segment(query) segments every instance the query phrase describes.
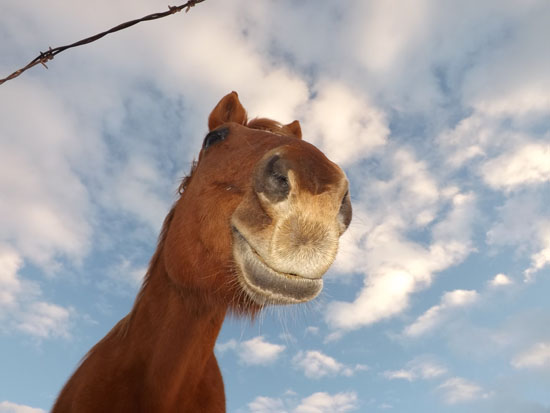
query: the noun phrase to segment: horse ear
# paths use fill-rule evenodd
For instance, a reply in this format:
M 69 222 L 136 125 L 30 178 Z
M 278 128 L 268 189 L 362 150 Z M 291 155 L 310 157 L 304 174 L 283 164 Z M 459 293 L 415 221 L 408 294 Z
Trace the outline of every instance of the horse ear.
M 239 100 L 237 92 L 233 91 L 222 98 L 210 114 L 208 121 L 209 131 L 213 130 L 225 123 L 230 122 L 235 122 L 243 125 L 246 124 L 247 118 L 246 111 Z
M 284 126 L 285 130 L 286 129 L 293 135 L 297 138 L 300 139 L 302 138 L 302 133 L 300 124 L 298 120 L 296 120 Z

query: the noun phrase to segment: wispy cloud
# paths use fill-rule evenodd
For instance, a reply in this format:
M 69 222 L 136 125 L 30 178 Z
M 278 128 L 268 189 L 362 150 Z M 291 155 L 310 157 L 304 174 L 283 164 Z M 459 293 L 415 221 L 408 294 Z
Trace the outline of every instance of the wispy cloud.
M 348 366 L 325 354 L 320 351 L 312 350 L 308 351 L 300 351 L 293 357 L 292 362 L 295 367 L 303 371 L 307 378 L 318 379 L 327 376 L 337 376 L 335 375 L 352 376 L 357 371 L 368 370 L 367 366 L 360 364 L 353 366 Z
M 540 233 L 541 242 L 540 243 L 542 249 L 535 253 L 531 257 L 531 266 L 524 271 L 524 279 L 526 282 L 533 281 L 537 272 L 550 265 L 550 223 L 548 223 L 544 229 Z
M 550 182 L 550 144 L 536 143 L 527 143 L 518 148 L 488 161 L 482 166 L 482 176 L 487 184 L 496 189 L 511 190 L 524 185 L 532 185 L 541 184 L 545 182 Z
M 293 394 L 287 394 L 282 398 L 272 398 L 263 396 L 259 396 L 247 405 L 250 413 L 343 413 L 357 410 L 359 406 L 357 395 L 355 392 L 343 392 L 334 394 L 330 394 L 325 392 L 318 392 L 297 401 Z
M 472 251 L 471 232 L 476 206 L 476 197 L 471 193 L 462 193 L 455 187 L 441 187 L 424 162 L 418 160 L 414 154 L 406 150 L 398 150 L 392 156 L 392 171 L 394 175 L 390 181 L 381 181 L 370 179 L 368 197 L 362 200 L 362 206 L 368 205 L 372 210 L 359 210 L 359 220 L 365 219 L 366 224 L 361 229 L 351 228 L 351 239 L 357 243 L 355 247 L 343 245 L 345 261 L 355 264 L 355 270 L 365 272 L 364 286 L 353 302 L 334 301 L 328 305 L 326 320 L 334 329 L 351 330 L 394 316 L 408 308 L 409 297 L 412 293 L 428 286 L 437 273 L 462 261 Z M 410 230 L 430 228 L 431 235 L 428 243 L 413 241 L 406 236 Z M 339 270 L 349 269 L 349 264 L 336 263 Z
M 0 319 L 4 325 L 0 330 L 5 333 L 15 330 L 38 339 L 47 339 L 57 337 L 70 338 L 70 328 L 74 310 L 66 308 L 52 303 L 46 302 L 38 285 L 22 278 L 19 274 L 23 262 L 20 256 L 11 249 L 0 245 Z
M 387 370 L 382 373 L 384 377 L 390 380 L 400 379 L 412 382 L 421 379 L 425 380 L 439 378 L 447 373 L 447 369 L 437 362 L 425 357 L 419 357 L 407 363 L 405 368 L 397 370 Z
M 545 328 L 549 320 L 543 307 L 538 314 L 527 307 L 536 282 L 545 283 L 550 261 L 550 218 L 548 207 L 548 122 L 550 111 L 550 59 L 547 50 L 549 8 L 545 0 L 444 3 L 429 1 L 402 4 L 398 10 L 388 2 L 249 2 L 239 1 L 204 3 L 185 18 L 128 31 L 88 49 L 65 54 L 66 63 L 54 61 L 48 72 L 32 71 L 2 87 L 0 135 L 0 246 L 0 297 L 0 330 L 42 339 L 69 336 L 82 297 L 57 295 L 82 289 L 79 278 L 39 278 L 81 266 L 86 275 L 92 262 L 107 270 L 92 281 L 93 287 L 135 290 L 145 262 L 134 260 L 137 243 L 154 239 L 178 182 L 199 148 L 209 108 L 225 93 L 237 89 L 251 116 L 269 116 L 284 122 L 301 119 L 305 140 L 315 143 L 333 159 L 346 167 L 354 205 L 354 222 L 340 243 L 340 252 L 330 280 L 347 279 L 346 291 L 326 284 L 326 321 L 333 350 L 306 351 L 322 328 L 294 334 L 295 368 L 325 377 L 350 375 L 360 369 L 327 355 L 379 331 L 365 328 L 386 319 L 390 329 L 400 331 L 412 301 L 422 314 L 403 330 L 421 346 L 426 332 L 446 330 L 449 349 L 437 347 L 450 367 L 455 353 L 475 355 L 475 371 L 488 360 L 501 362 L 508 373 L 532 378 L 524 386 L 537 386 L 536 377 L 547 365 Z M 150 4 L 142 0 L 114 9 L 107 0 L 85 5 L 77 24 L 59 25 L 59 21 L 74 21 L 74 11 L 61 1 L 52 1 L 44 8 L 22 2 L 6 2 L 1 20 L 6 40 L 0 66 L 6 74 L 23 60 L 25 51 L 40 48 L 46 38 L 64 42 L 95 31 L 106 14 L 114 22 L 126 20 L 129 10 L 150 12 Z M 381 373 L 386 379 L 418 381 L 435 377 L 444 382 L 438 390 L 446 403 L 480 400 L 487 394 L 481 378 L 455 378 L 439 364 L 407 363 Z M 307 412 L 359 410 L 350 392 L 256 398 L 256 411 L 294 412 L 299 406 Z M 261 336 L 242 342 L 233 339 L 215 346 L 219 355 L 229 352 L 246 368 L 245 353 L 251 365 L 290 361 L 286 347 Z M 451 272 L 475 251 L 479 277 L 464 279 L 452 276 L 438 280 L 437 288 L 456 289 L 427 305 L 423 293 L 443 271 Z M 467 331 L 453 331 L 453 317 L 477 301 L 477 309 L 497 308 L 490 317 L 457 323 Z M 512 300 L 519 289 L 524 298 L 510 306 L 498 306 L 500 297 Z M 46 292 L 63 284 L 55 296 L 69 304 L 54 303 Z M 373 357 L 396 349 L 382 345 L 373 350 Z M 394 360 L 410 360 L 407 345 Z M 345 379 L 367 393 L 359 378 Z M 142 53 L 119 53 L 138 44 Z M 268 331 L 275 341 L 284 343 L 277 331 Z M 515 286 L 523 271 L 525 285 Z M 95 254 L 105 250 L 110 262 Z M 504 327 L 493 326 L 501 316 Z M 464 370 L 472 368 L 464 356 Z M 383 382 L 391 390 L 396 381 Z M 433 346 L 446 345 L 434 339 Z
M 251 413 L 286 413 L 289 411 L 285 409 L 283 400 L 279 398 L 272 398 L 264 396 L 258 396 L 252 402 L 248 403 L 248 408 Z
M 274 362 L 285 349 L 287 346 L 267 342 L 261 335 L 252 339 L 243 342 L 241 345 L 242 354 L 240 356 L 241 361 L 246 364 L 268 364 Z
M 61 337 L 66 338 L 70 337 L 69 327 L 71 314 L 69 310 L 58 305 L 45 302 L 34 302 L 21 314 L 20 318 L 17 322 L 17 328 L 21 331 L 39 338 Z
M 140 265 L 136 265 L 136 261 L 142 261 L 137 257 L 135 256 L 131 259 L 125 256 L 121 256 L 117 262 L 114 262 L 112 266 L 105 271 L 105 277 L 97 282 L 98 288 L 106 292 L 123 296 L 134 296 L 141 285 L 149 267 Z
M 286 348 L 286 346 L 267 342 L 263 336 L 258 336 L 243 342 L 237 342 L 236 340 L 232 339 L 225 343 L 216 344 L 216 351 L 223 354 L 225 351 L 232 350 L 237 354 L 241 363 L 247 365 L 265 365 L 273 363 L 283 352 Z
M 518 369 L 537 369 L 550 367 L 550 342 L 539 342 L 514 357 L 511 362 L 512 366 Z
M 441 299 L 440 304 L 431 307 L 414 322 L 405 328 L 404 333 L 407 337 L 417 337 L 422 335 L 433 329 L 439 325 L 444 321 L 451 311 L 468 306 L 475 302 L 478 298 L 478 292 L 471 290 L 455 290 L 444 294 Z
M 235 339 L 231 339 L 226 342 L 218 342 L 215 344 L 215 348 L 216 352 L 222 354 L 230 350 L 236 350 L 239 345 L 239 344 Z
M 6 401 L 2 401 L 0 404 L 0 413 L 46 413 L 46 411 L 42 409 L 38 408 L 33 408 L 25 405 L 17 404 L 12 402 Z
M 550 217 L 548 213 L 547 202 L 544 191 L 536 191 L 531 188 L 520 192 L 510 194 L 502 206 L 498 207 L 498 219 L 487 232 L 487 242 L 494 247 L 514 246 L 521 255 L 529 256 L 531 263 L 523 272 L 525 282 L 532 282 L 536 280 L 537 273 L 550 263 Z
M 489 281 L 489 285 L 492 287 L 501 287 L 508 286 L 512 284 L 513 284 L 513 280 L 509 277 L 502 273 L 498 273 L 500 274 L 496 274 L 494 278 Z
M 294 413 L 330 413 L 337 412 L 342 413 L 355 410 L 359 407 L 356 392 L 350 392 L 338 393 L 333 395 L 323 392 L 319 392 L 313 394 L 310 396 L 303 399 L 298 406 L 294 409 Z
M 399 370 L 390 370 L 386 371 L 383 373 L 384 377 L 390 380 L 399 379 L 410 381 L 414 381 L 417 377 L 412 370 L 401 369 Z
M 373 151 L 384 145 L 389 134 L 389 130 L 384 113 L 360 96 L 353 90 L 342 83 L 334 81 L 324 81 L 316 86 L 317 95 L 310 103 L 304 119 L 304 130 L 307 130 L 312 142 L 325 152 L 330 159 L 344 166 L 355 162 L 362 158 L 368 158 Z
M 82 153 L 73 137 L 79 135 L 75 116 L 68 115 L 64 103 L 53 93 L 43 86 L 29 82 L 21 82 L 16 87 L 6 88 L 0 101 L 0 112 L 5 116 L 0 125 L 0 162 L 2 169 L 0 176 L 0 191 L 2 198 L 0 205 L 0 242 L 9 242 L 23 258 L 53 273 L 60 265 L 59 256 L 75 260 L 81 260 L 89 250 L 91 233 L 89 196 L 86 188 L 74 170 L 73 163 L 77 163 Z M 26 114 L 13 110 L 12 103 L 19 101 L 27 101 Z M 37 123 L 49 133 L 41 133 L 40 139 L 36 139 Z M 27 121 L 28 113 L 33 113 L 34 125 Z M 49 102 L 45 106 L 38 102 Z
M 461 377 L 452 377 L 437 387 L 442 392 L 442 396 L 445 403 L 450 404 L 454 404 L 470 402 L 481 398 L 485 398 L 489 397 L 489 394 L 485 392 L 482 387 Z

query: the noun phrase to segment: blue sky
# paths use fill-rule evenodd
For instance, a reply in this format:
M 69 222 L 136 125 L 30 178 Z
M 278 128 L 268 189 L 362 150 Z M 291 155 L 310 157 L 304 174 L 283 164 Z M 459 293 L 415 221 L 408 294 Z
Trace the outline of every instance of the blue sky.
M 354 217 L 319 299 L 302 306 L 269 309 L 256 321 L 227 319 L 215 347 L 225 380 L 229 413 L 399 412 L 550 413 L 550 98 L 550 4 L 546 1 L 282 1 L 207 0 L 187 13 L 140 25 L 95 43 L 59 54 L 45 71 L 39 66 L 0 87 L 0 413 L 44 412 L 49 409 L 61 387 L 86 351 L 129 311 L 180 180 L 199 151 L 210 110 L 223 95 L 235 89 L 251 116 L 266 116 L 284 122 L 300 119 L 304 136 L 342 166 L 350 178 Z M 0 74 L 4 76 L 27 63 L 38 51 L 75 41 L 130 19 L 167 8 L 164 1 L 77 2 L 4 0 L 0 5 Z

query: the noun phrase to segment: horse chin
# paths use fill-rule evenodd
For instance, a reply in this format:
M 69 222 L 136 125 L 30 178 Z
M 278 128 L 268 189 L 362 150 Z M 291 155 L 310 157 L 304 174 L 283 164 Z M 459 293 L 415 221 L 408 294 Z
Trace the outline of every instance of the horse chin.
M 297 275 L 278 272 L 269 266 L 253 248 L 238 230 L 233 226 L 233 247 L 234 257 L 238 268 L 237 275 L 240 285 L 247 294 L 256 304 L 263 305 L 275 304 L 280 305 L 300 303 L 310 301 L 318 295 L 323 287 L 323 279 L 309 279 Z

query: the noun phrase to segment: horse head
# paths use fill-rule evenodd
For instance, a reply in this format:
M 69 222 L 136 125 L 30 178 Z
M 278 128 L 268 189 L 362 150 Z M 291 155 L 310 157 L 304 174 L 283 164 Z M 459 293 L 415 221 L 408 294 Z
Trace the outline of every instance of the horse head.
M 227 302 L 230 309 L 239 312 L 247 311 L 252 313 L 267 304 L 288 304 L 304 302 L 316 298 L 323 286 L 322 277 L 335 259 L 340 237 L 349 225 L 352 213 L 347 178 L 342 169 L 311 144 L 303 140 L 300 126 L 297 121 L 284 125 L 268 119 L 247 120 L 247 115 L 236 94 L 232 92 L 221 99 L 210 115 L 208 123 L 209 131 L 204 139 L 199 156 L 190 176 L 184 181 L 181 198 L 176 203 L 170 225 L 167 230 L 163 257 L 168 275 L 178 285 L 203 291 Z

